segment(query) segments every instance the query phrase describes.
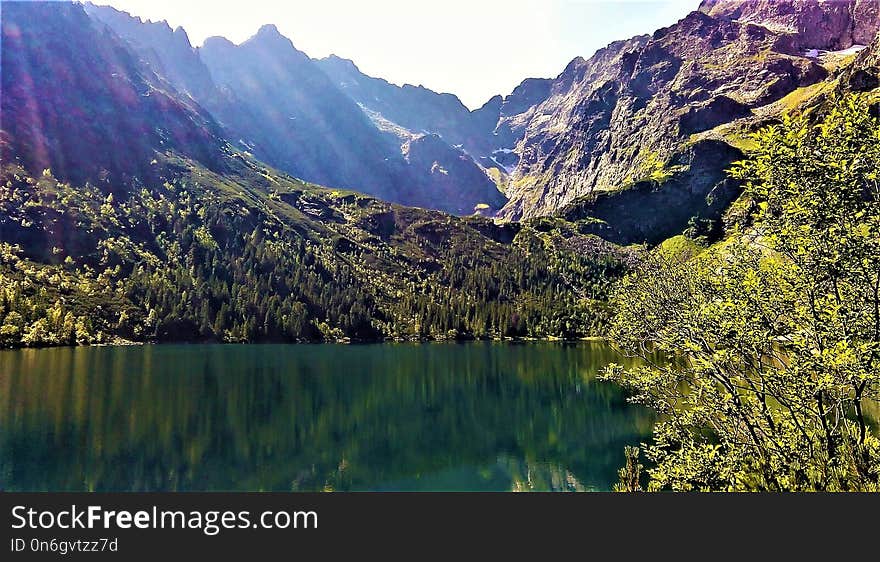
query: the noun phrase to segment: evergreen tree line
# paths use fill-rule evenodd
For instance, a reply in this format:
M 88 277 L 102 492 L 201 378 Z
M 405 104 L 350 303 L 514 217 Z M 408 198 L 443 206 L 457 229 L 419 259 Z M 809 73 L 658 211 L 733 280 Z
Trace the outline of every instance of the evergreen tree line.
M 380 239 L 358 226 L 364 215 L 338 222 L 333 232 L 326 228 L 332 221 L 314 224 L 272 195 L 233 193 L 180 178 L 155 188 L 108 194 L 91 186 L 74 187 L 56 180 L 48 170 L 35 179 L 17 167 L 7 166 L 0 182 L 2 214 L 0 225 L 0 343 L 5 346 L 73 345 L 128 340 L 151 341 L 280 342 L 401 339 L 465 339 L 539 337 L 574 338 L 601 333 L 609 318 L 605 299 L 614 280 L 625 273 L 624 261 L 612 254 L 588 257 L 569 250 L 561 232 L 539 232 L 524 226 L 510 243 L 494 242 L 459 220 L 424 211 L 417 229 L 400 229 L 389 239 Z M 360 212 L 355 204 L 344 209 L 321 190 L 308 193 L 336 215 Z M 417 234 L 420 229 L 444 237 L 442 242 Z

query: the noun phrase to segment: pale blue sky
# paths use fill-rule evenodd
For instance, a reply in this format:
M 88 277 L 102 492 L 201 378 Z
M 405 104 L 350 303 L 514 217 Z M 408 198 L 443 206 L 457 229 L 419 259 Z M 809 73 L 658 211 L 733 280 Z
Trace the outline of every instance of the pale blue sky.
M 253 35 L 262 24 L 273 23 L 299 48 L 314 58 L 333 54 L 354 60 L 364 72 L 397 83 L 420 84 L 435 90 L 456 93 L 471 109 L 480 106 L 494 94 L 507 94 L 526 77 L 555 77 L 576 55 L 587 57 L 610 42 L 653 31 L 676 22 L 699 5 L 699 0 L 286 0 L 92 0 L 98 4 L 108 4 L 149 20 L 167 20 L 172 27 L 184 26 L 196 47 L 208 36 L 222 35 L 237 43 Z

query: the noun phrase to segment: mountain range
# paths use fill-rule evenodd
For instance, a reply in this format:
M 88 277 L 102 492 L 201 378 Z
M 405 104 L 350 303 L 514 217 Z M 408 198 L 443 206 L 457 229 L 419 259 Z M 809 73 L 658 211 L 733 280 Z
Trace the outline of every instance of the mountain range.
M 473 112 L 456 97 L 413 85 L 398 86 L 361 72 L 354 61 L 332 56 L 316 61 L 300 51 L 271 24 L 240 45 L 216 36 L 195 49 L 182 28 L 172 29 L 164 22 L 146 22 L 112 8 L 85 4 L 87 15 L 123 40 L 135 55 L 173 88 L 211 114 L 232 144 L 280 170 L 310 182 L 361 191 L 394 202 L 465 215 L 475 212 L 511 220 L 550 215 L 596 219 L 595 232 L 615 242 L 658 242 L 683 230 L 690 220 L 717 221 L 739 191 L 723 171 L 741 156 L 743 134 L 777 117 L 786 106 L 779 101 L 796 92 L 828 82 L 842 61 L 873 41 L 880 27 L 877 0 L 819 0 L 769 1 L 705 0 L 686 18 L 653 34 L 617 41 L 586 59 L 577 57 L 554 79 L 528 78 L 506 97 L 495 96 Z
M 176 88 L 167 76 L 175 74 L 133 50 L 130 42 L 88 15 L 80 3 L 3 3 L 2 118 L 0 189 L 0 346 L 37 346 L 129 341 L 294 341 L 492 338 L 532 336 L 579 337 L 596 330 L 608 313 L 604 303 L 611 282 L 626 270 L 630 252 L 579 233 L 573 225 L 535 227 L 394 204 L 343 188 L 326 188 L 295 178 L 257 158 L 258 147 L 230 134 L 230 124 L 217 115 L 242 96 L 266 101 L 293 82 L 282 65 L 272 79 L 253 84 L 219 72 L 197 76 L 186 71 L 186 64 L 201 65 L 202 55 L 179 61 L 178 76 L 197 78 Z M 285 50 L 287 64 L 303 64 L 314 81 L 296 85 L 302 93 L 332 87 L 332 82 L 269 27 L 226 62 L 231 64 L 263 56 L 267 41 Z M 341 140 L 302 137 L 300 129 L 279 127 L 270 131 L 253 130 L 268 139 L 328 145 L 305 155 L 325 155 L 332 150 L 355 150 L 349 136 Z M 422 150 L 455 151 L 433 134 L 411 139 L 405 165 L 444 175 Z M 355 133 L 383 138 L 359 109 L 350 116 Z M 272 120 L 275 110 L 255 104 L 242 108 L 241 126 L 252 127 L 243 116 Z M 389 197 L 399 195 L 391 182 L 375 186 Z M 321 120 L 304 112 L 311 131 L 321 131 Z M 199 103 L 192 94 L 208 91 Z M 365 146 L 363 159 L 376 155 Z M 284 110 L 303 111 L 290 102 Z
M 217 36 L 194 48 L 185 31 L 106 7 L 68 2 L 3 2 L 2 11 L 2 103 L 0 107 L 0 154 L 3 166 L 0 230 L 6 279 L 31 303 L 7 329 L 10 338 L 48 338 L 38 325 L 49 306 L 32 304 L 55 294 L 76 318 L 95 317 L 103 332 L 134 339 L 193 337 L 224 340 L 543 335 L 586 335 L 600 324 L 609 283 L 625 272 L 632 250 L 617 245 L 656 244 L 691 227 L 718 234 L 741 188 L 725 171 L 749 149 L 749 134 L 791 112 L 821 112 L 825 100 L 845 92 L 868 92 L 880 101 L 880 17 L 876 0 L 706 1 L 677 23 L 648 35 L 617 41 L 587 58 L 575 58 L 556 79 L 527 78 L 507 96 L 497 95 L 472 112 L 455 96 L 365 75 L 354 62 L 334 56 L 313 60 L 270 24 L 239 45 Z
M 173 30 L 165 23 L 144 22 L 112 8 L 86 5 L 87 13 L 122 37 L 157 74 L 168 76 L 172 85 L 211 112 L 223 126 L 233 144 L 283 171 L 316 183 L 354 189 L 404 204 L 434 208 L 461 215 L 474 213 L 476 205 L 493 212 L 506 202 L 495 181 L 464 147 L 478 142 L 480 117 L 474 117 L 456 97 L 409 86 L 402 88 L 362 75 L 351 63 L 351 70 L 330 60 L 314 61 L 295 47 L 274 25 L 265 25 L 252 37 L 238 46 L 221 37 L 210 37 L 199 50 L 192 47 L 182 29 Z M 361 102 L 363 96 L 381 100 L 376 108 Z

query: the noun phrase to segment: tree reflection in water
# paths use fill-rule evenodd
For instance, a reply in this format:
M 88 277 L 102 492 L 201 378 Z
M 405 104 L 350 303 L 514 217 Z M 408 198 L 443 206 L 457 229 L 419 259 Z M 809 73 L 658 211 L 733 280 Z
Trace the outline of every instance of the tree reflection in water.
M 160 346 L 0 351 L 0 488 L 8 490 L 548 490 L 609 489 L 623 460 L 623 447 L 648 438 L 653 419 L 647 411 L 628 405 L 619 389 L 593 379 L 607 362 L 626 362 L 604 343 L 574 344 L 533 343 L 518 345 L 500 343 L 254 346 Z

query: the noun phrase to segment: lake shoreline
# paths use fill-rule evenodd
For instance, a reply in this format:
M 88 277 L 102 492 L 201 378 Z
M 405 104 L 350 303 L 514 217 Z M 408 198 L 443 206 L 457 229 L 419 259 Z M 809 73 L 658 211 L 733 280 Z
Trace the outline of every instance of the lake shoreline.
M 0 346 L 0 351 L 34 349 L 32 350 L 47 349 L 156 346 L 177 345 L 295 345 L 317 345 L 324 344 L 347 345 L 365 345 L 395 343 L 462 343 L 483 342 L 506 343 L 530 343 L 534 342 L 557 343 L 611 342 L 610 338 L 602 336 L 588 336 L 580 338 L 536 337 L 518 338 L 451 338 L 447 339 L 429 338 L 400 338 L 370 339 L 360 340 L 348 338 L 333 340 L 264 341 L 228 341 L 170 340 L 136 341 L 119 338 L 115 340 L 106 342 L 77 345 L 46 345 L 32 346 L 16 345 Z

